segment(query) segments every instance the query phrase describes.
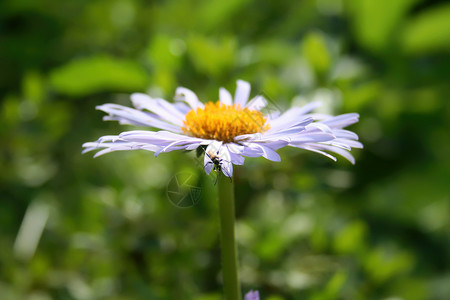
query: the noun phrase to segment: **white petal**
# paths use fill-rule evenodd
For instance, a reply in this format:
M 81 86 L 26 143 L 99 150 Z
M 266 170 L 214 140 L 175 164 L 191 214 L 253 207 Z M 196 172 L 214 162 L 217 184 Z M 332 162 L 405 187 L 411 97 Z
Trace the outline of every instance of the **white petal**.
M 263 154 L 262 156 L 267 159 L 272 161 L 279 162 L 281 161 L 281 158 L 278 153 L 271 149 L 271 148 L 264 146 L 260 144 L 255 144 L 263 150 Z
M 304 149 L 310 151 L 318 153 L 327 157 L 333 160 L 333 161 L 337 161 L 337 159 L 333 156 L 323 151 L 313 148 L 309 146 L 298 146 L 298 148 Z
M 203 103 L 200 102 L 196 94 L 192 91 L 186 88 L 182 87 L 178 87 L 176 90 L 175 100 L 180 101 L 184 101 L 189 104 L 189 106 L 193 109 L 202 108 L 204 107 Z
M 133 142 L 146 143 L 164 147 L 175 141 L 196 142 L 200 142 L 204 140 L 196 138 L 165 131 L 161 131 L 155 132 L 150 131 L 134 130 L 136 131 L 131 131 L 120 133 L 118 137 L 126 141 Z
M 222 171 L 222 173 L 226 176 L 231 178 L 233 174 L 233 165 L 230 160 L 230 162 L 223 162 L 221 167 Z
M 252 143 L 260 144 L 273 150 L 277 150 L 286 146 L 289 145 L 290 141 L 289 139 L 287 140 L 270 140 L 256 141 L 252 141 Z
M 185 114 L 179 111 L 177 107 L 173 104 L 163 99 L 158 99 L 154 99 L 157 101 L 158 105 L 162 107 L 168 112 L 172 114 L 178 119 L 182 121 L 185 117 Z M 180 123 L 183 124 L 183 122 Z
M 157 157 L 160 153 L 164 153 L 169 152 L 175 150 L 185 149 L 190 145 L 193 143 L 195 143 L 195 141 L 185 140 L 178 140 L 171 143 L 164 147 L 163 147 L 155 153 L 155 157 Z
M 206 174 L 210 174 L 214 166 L 214 164 L 208 154 L 207 156 L 205 152 L 204 159 L 204 167 Z
M 358 135 L 355 133 L 351 131 L 342 129 L 336 129 L 332 131 L 337 138 L 349 139 L 354 140 L 358 140 Z
M 312 102 L 306 105 L 305 105 L 297 110 L 297 114 L 304 115 L 302 114 L 306 114 L 317 108 L 321 106 L 323 104 L 319 101 L 314 101 L 316 102 Z
M 183 126 L 184 115 L 180 112 L 168 102 L 162 99 L 155 99 L 145 94 L 139 93 L 135 93 L 131 95 L 131 101 L 135 107 L 141 110 L 145 109 L 154 113 L 161 118 L 179 126 Z
M 241 154 L 243 152 L 244 148 L 244 146 L 233 143 L 230 143 L 226 144 L 227 147 L 230 152 L 237 154 Z
M 114 142 L 121 139 L 120 138 L 120 137 L 116 135 L 106 135 L 108 136 L 103 136 L 98 139 L 97 141 L 98 143 L 109 142 Z
M 333 132 L 330 127 L 325 124 L 319 122 L 315 122 L 307 125 L 307 129 L 311 129 L 309 130 L 315 129 L 315 128 L 320 130 L 321 131 L 332 134 Z
M 232 143 L 228 143 L 230 144 L 226 144 L 227 149 L 228 148 L 230 156 L 230 159 L 233 164 L 242 165 L 244 164 L 245 158 L 240 155 L 244 150 L 244 146 L 239 145 Z
M 234 153 L 230 151 L 230 155 L 231 163 L 234 164 L 239 165 L 243 165 L 245 160 L 246 159 L 242 156 L 238 154 Z
M 260 157 L 262 154 L 262 150 L 258 147 L 256 147 L 251 144 L 250 144 L 246 146 L 242 155 L 248 157 Z
M 324 142 L 334 140 L 335 138 L 334 136 L 328 133 L 322 132 L 317 132 L 315 133 L 309 133 L 301 134 L 291 137 L 291 141 L 290 144 L 300 145 L 301 144 L 316 142 Z
M 222 145 L 222 142 L 213 140 L 209 145 L 208 145 L 206 149 L 206 153 L 209 155 L 211 153 L 215 155 L 219 155 L 220 154 L 220 150 Z
M 273 109 L 269 106 L 268 108 L 264 109 L 264 113 L 266 117 L 269 121 L 277 119 L 281 114 L 281 112 L 275 109 Z
M 255 133 L 253 134 L 248 134 L 240 135 L 235 137 L 234 140 L 238 142 L 250 141 L 257 140 L 261 140 L 263 135 L 260 133 Z
M 290 127 L 277 131 L 267 131 L 266 133 L 262 134 L 261 139 L 273 139 L 283 137 L 288 137 L 302 133 L 305 129 L 305 127 L 301 125 L 295 125 L 297 126 Z
M 114 146 L 108 147 L 98 152 L 94 155 L 94 158 L 111 152 L 118 151 L 138 150 L 145 150 L 153 152 L 157 151 L 159 149 L 155 146 L 151 145 L 128 145 L 130 146 L 124 145 L 120 145 L 118 146 Z
M 190 105 L 189 107 L 186 103 L 182 102 L 177 102 L 173 104 L 176 109 L 177 109 L 184 115 L 185 115 L 191 110 Z
M 219 151 L 220 163 L 222 171 L 223 174 L 228 177 L 232 177 L 233 173 L 233 165 L 232 163 L 230 154 L 227 147 L 226 146 L 222 146 Z
M 247 106 L 246 106 L 248 109 L 261 111 L 266 106 L 268 102 L 267 101 L 263 96 L 259 95 L 260 96 L 257 96 L 248 102 Z
M 341 143 L 335 140 L 333 140 L 331 141 L 323 144 L 326 144 L 336 147 L 344 149 L 350 151 L 351 149 L 352 148 L 345 143 Z
M 299 116 L 294 114 L 286 114 L 288 115 L 283 114 L 283 115 L 276 119 L 272 120 L 269 121 L 270 129 L 266 132 L 269 133 L 276 132 L 285 129 L 287 129 L 294 126 L 306 126 L 314 121 L 312 118 L 303 116 Z
M 115 120 L 121 123 L 129 124 L 133 125 L 153 127 L 161 129 L 168 130 L 176 132 L 181 132 L 180 126 L 170 124 L 160 119 L 158 119 L 156 115 L 145 112 L 135 109 L 115 104 L 106 104 L 95 107 L 96 109 L 101 110 L 109 114 L 109 116 L 105 116 L 103 120 Z
M 193 143 L 191 144 L 185 148 L 187 151 L 188 149 L 188 151 L 197 149 L 201 144 L 202 143 Z
M 334 141 L 345 144 L 353 148 L 357 148 L 361 149 L 363 148 L 363 144 L 357 141 L 345 139 L 337 139 Z
M 347 150 L 332 146 L 324 145 L 320 146 L 316 146 L 315 148 L 321 147 L 320 148 L 320 149 L 328 151 L 333 152 L 342 156 L 352 163 L 353 164 L 355 164 L 355 160 L 353 156 Z
M 233 103 L 232 97 L 229 91 L 222 87 L 219 91 L 219 96 L 220 102 L 221 102 L 226 105 L 232 105 Z
M 323 123 L 333 128 L 337 128 L 339 129 L 348 126 L 357 122 L 358 122 L 359 118 L 359 114 L 355 113 L 348 113 L 350 114 L 345 114 L 330 118 L 331 119 L 324 120 L 320 122 Z
M 94 157 L 97 157 L 104 154 L 115 151 L 132 150 L 137 150 L 142 149 L 154 152 L 159 150 L 160 147 L 153 145 L 144 144 L 140 143 L 126 142 L 121 140 L 117 140 L 112 142 L 99 142 L 101 141 L 85 143 L 84 142 L 83 147 L 84 148 L 83 153 L 85 153 L 94 150 L 103 149 L 95 154 Z M 105 139 L 109 141 L 109 138 Z
M 235 106 L 240 104 L 241 107 L 245 107 L 249 97 L 251 88 L 250 84 L 247 82 L 242 80 L 238 80 L 237 82 L 237 86 L 235 94 L 234 102 Z
M 190 142 L 191 144 L 185 148 L 187 149 L 185 150 L 193 150 L 199 147 L 199 146 L 203 146 L 208 145 L 213 141 L 209 140 L 199 140 L 201 141 Z M 204 152 L 206 151 L 202 149 Z
M 277 161 L 277 162 L 281 161 L 281 159 L 279 155 L 273 150 L 268 147 L 261 145 L 263 144 L 253 143 L 248 143 L 245 148 L 243 155 L 250 157 L 255 157 L 262 156 L 267 159 L 273 161 Z

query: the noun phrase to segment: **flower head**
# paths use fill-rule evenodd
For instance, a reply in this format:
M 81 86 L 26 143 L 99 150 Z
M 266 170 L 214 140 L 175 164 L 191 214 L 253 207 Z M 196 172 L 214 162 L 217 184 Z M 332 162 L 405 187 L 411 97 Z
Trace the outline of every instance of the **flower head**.
M 221 141 L 227 143 L 233 143 L 235 138 L 244 134 L 249 134 L 267 131 L 270 127 L 267 123 L 266 117 L 260 111 L 237 105 L 226 105 L 219 101 L 215 103 L 211 102 L 206 103 L 204 107 L 189 111 L 186 115 L 182 129 L 185 134 L 205 139 Z
M 191 90 L 181 87 L 176 90 L 175 104 L 159 98 L 155 98 L 139 93 L 131 94 L 131 100 L 134 108 L 113 104 L 106 104 L 96 107 L 108 114 L 103 120 L 114 120 L 122 123 L 159 129 L 159 131 L 149 130 L 134 130 L 111 136 L 103 136 L 96 141 L 83 144 L 84 152 L 99 150 L 94 156 L 102 155 L 113 151 L 142 149 L 155 152 L 155 156 L 175 150 L 193 150 L 199 147 L 205 148 L 204 167 L 208 175 L 214 168 L 228 177 L 233 175 L 233 165 L 242 165 L 245 157 L 263 157 L 272 161 L 282 161 L 276 150 L 286 146 L 291 146 L 319 153 L 335 160 L 334 153 L 343 156 L 354 164 L 354 159 L 349 151 L 353 148 L 363 148 L 356 134 L 343 128 L 358 121 L 360 115 L 353 113 L 336 116 L 310 113 L 321 104 L 315 101 L 303 107 L 293 107 L 281 114 L 280 112 L 264 115 L 262 111 L 269 103 L 260 94 L 249 101 L 250 84 L 239 79 L 234 97 L 224 87 L 219 90 L 219 101 L 203 104 Z

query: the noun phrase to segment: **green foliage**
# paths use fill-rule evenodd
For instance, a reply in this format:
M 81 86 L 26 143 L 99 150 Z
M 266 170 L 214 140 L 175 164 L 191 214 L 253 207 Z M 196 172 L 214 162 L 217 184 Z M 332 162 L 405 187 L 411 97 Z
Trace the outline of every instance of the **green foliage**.
M 448 184 L 450 176 L 450 107 L 448 102 L 450 73 L 449 46 L 449 6 L 442 1 L 332 0 L 298 1 L 169 1 L 150 2 L 130 0 L 100 1 L 0 1 L 0 196 L 0 296 L 1 300 L 64 299 L 76 300 L 93 299 L 133 300 L 138 299 L 221 299 L 219 227 L 214 182 L 216 177 L 203 174 L 202 160 L 193 153 L 173 152 L 156 157 L 148 151 L 117 152 L 97 159 L 81 154 L 81 144 L 105 136 L 136 128 L 103 121 L 94 106 L 108 102 L 130 105 L 128 93 L 139 91 L 172 100 L 176 86 L 192 88 L 204 102 L 217 99 L 220 85 L 234 91 L 236 78 L 246 79 L 252 83 L 252 96 L 262 93 L 271 101 L 270 110 L 322 100 L 321 112 L 334 113 L 360 112 L 361 121 L 349 129 L 358 133 L 366 149 L 354 152 L 357 163 L 353 166 L 341 159 L 337 164 L 317 155 L 292 148 L 280 150 L 281 164 L 247 157 L 244 166 L 236 167 L 237 229 L 243 291 L 259 289 L 262 299 L 382 299 L 445 300 L 450 293 L 450 203 Z M 168 195 L 175 176 L 189 173 L 200 197 L 193 207 L 177 207 Z
M 224 73 L 228 72 L 234 67 L 236 55 L 236 41 L 232 38 L 223 38 L 219 41 L 218 41 L 200 36 L 192 36 L 187 39 L 188 47 L 188 53 L 191 58 L 196 70 L 197 71 L 208 76 L 216 77 Z
M 432 8 L 420 14 L 406 24 L 404 29 L 403 46 L 408 53 L 415 54 L 420 54 L 429 52 L 438 51 L 441 49 L 450 49 L 450 25 L 448 21 L 450 17 L 450 5 L 447 4 Z
M 327 48 L 326 42 L 323 36 L 317 33 L 312 33 L 304 37 L 302 48 L 302 53 L 305 58 L 309 63 L 311 67 L 314 71 L 319 77 L 323 77 L 331 68 L 331 58 Z
M 96 56 L 73 61 L 54 70 L 50 75 L 50 86 L 57 92 L 71 96 L 83 96 L 105 91 L 123 91 L 144 90 L 148 81 L 148 76 L 144 69 L 136 63 L 129 61 L 120 60 L 105 56 Z
M 378 1 L 364 0 L 348 0 L 348 5 L 352 8 L 350 10 L 354 24 L 353 30 L 354 29 L 357 37 L 362 45 L 373 51 L 382 51 L 386 49 L 393 40 L 395 33 L 395 29 L 400 23 L 407 13 L 408 11 L 417 0 L 400 0 L 396 1 L 382 0 Z

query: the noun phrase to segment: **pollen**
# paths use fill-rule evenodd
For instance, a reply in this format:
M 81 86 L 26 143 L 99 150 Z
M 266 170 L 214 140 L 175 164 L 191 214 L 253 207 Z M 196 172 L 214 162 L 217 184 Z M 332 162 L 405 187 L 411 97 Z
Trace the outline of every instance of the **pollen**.
M 235 137 L 243 134 L 262 133 L 270 128 L 265 117 L 260 111 L 243 108 L 239 105 L 226 105 L 218 101 L 217 103 L 210 102 L 206 103 L 204 107 L 189 111 L 185 116 L 184 125 L 182 128 L 183 132 L 191 136 L 206 139 L 221 141 L 225 143 L 233 142 Z

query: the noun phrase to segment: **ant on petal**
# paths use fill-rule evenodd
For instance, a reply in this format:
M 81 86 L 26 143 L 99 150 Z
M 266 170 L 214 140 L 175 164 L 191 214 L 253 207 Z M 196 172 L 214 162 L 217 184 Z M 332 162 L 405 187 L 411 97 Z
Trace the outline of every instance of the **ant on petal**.
M 216 143 L 212 142 L 207 148 L 205 152 L 204 163 L 204 167 L 207 174 L 210 174 L 211 170 L 217 171 L 217 175 L 216 179 L 215 184 L 216 185 L 221 172 L 226 176 L 230 178 L 230 181 L 232 181 L 231 177 L 232 175 L 232 164 L 230 160 L 230 155 L 227 149 L 222 150 L 221 143 Z

